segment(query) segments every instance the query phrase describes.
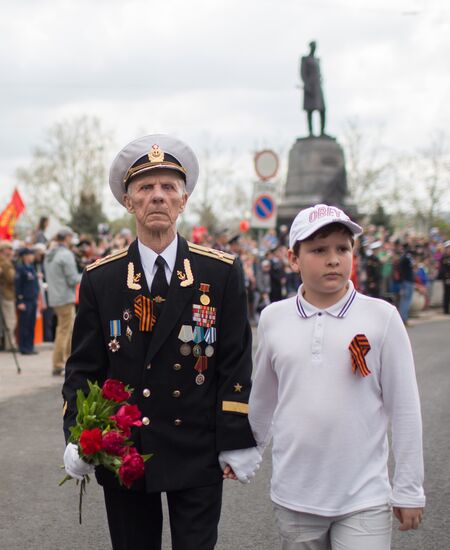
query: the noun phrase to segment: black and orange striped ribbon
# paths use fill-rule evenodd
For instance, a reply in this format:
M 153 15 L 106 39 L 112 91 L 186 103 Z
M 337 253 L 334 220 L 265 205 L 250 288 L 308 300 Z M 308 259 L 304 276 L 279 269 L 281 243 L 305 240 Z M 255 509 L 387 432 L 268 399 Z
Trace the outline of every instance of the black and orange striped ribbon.
M 156 320 L 153 301 L 148 297 L 140 295 L 135 298 L 134 303 L 134 310 L 136 317 L 140 320 L 139 327 L 140 331 L 148 332 L 152 331 L 154 325 Z
M 371 372 L 367 366 L 365 359 L 365 356 L 371 348 L 367 338 L 364 334 L 357 334 L 352 340 L 349 346 L 349 348 L 351 355 L 352 367 L 354 374 L 358 369 L 362 377 L 368 376 Z

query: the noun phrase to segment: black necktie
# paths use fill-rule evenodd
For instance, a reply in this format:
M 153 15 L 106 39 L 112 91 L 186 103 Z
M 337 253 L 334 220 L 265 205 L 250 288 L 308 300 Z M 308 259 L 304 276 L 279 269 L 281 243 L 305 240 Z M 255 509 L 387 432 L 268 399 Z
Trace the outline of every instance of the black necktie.
M 158 256 L 156 260 L 157 270 L 153 279 L 150 292 L 152 297 L 157 303 L 163 301 L 166 297 L 168 291 L 169 285 L 168 285 L 165 273 L 165 266 L 166 262 L 162 256 Z

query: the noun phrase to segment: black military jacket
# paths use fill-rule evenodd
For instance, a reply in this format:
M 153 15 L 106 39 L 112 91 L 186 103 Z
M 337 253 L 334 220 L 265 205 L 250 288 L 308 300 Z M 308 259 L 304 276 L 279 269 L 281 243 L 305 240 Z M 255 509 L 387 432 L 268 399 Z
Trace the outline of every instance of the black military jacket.
M 66 439 L 76 417 L 76 391 L 80 388 L 87 392 L 87 380 L 102 382 L 108 378 L 117 378 L 135 389 L 129 403 L 138 405 L 146 424 L 134 429 L 133 436 L 137 449 L 142 453 L 152 453 L 153 457 L 147 462 L 145 479 L 135 483 L 133 489 L 151 491 L 170 491 L 214 484 L 223 477 L 217 458 L 219 451 L 252 447 L 255 443 L 247 418 L 248 400 L 251 384 L 251 331 L 248 323 L 246 297 L 242 271 L 231 255 L 195 245 L 178 236 L 177 257 L 166 301 L 152 332 L 141 331 L 134 303 L 139 295 L 150 296 L 140 258 L 136 241 L 126 250 L 101 260 L 86 269 L 81 280 L 79 307 L 74 328 L 71 355 L 66 366 L 66 378 L 63 388 L 65 402 L 64 427 Z M 200 343 L 201 364 L 191 351 L 196 343 L 182 341 L 186 328 L 202 325 L 204 336 L 209 327 L 209 343 L 203 339 Z M 114 475 L 102 468 L 97 468 L 97 479 L 102 485 L 116 486 Z M 110 321 L 120 321 L 120 336 L 114 337 L 120 348 L 115 345 Z M 190 346 L 189 356 L 183 355 L 180 349 L 183 343 Z

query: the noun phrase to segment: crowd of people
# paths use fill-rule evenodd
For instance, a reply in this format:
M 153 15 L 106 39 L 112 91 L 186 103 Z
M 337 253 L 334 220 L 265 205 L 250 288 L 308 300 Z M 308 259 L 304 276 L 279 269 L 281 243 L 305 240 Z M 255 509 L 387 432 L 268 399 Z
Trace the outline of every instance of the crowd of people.
M 403 321 L 407 323 L 413 298 L 416 294 L 419 308 L 424 309 L 430 307 L 434 282 L 442 279 L 444 288 L 442 303 L 444 313 L 449 313 L 449 270 L 450 242 L 434 227 L 428 236 L 407 233 L 401 236 L 388 233 L 384 227 L 371 225 L 366 228 L 364 236 L 355 243 L 352 279 L 356 289 L 363 293 L 373 297 L 385 299 L 398 307 Z M 207 233 L 196 235 L 199 243 L 233 253 L 239 257 L 244 269 L 248 294 L 250 318 L 256 322 L 263 308 L 271 303 L 293 295 L 297 292 L 300 280 L 297 274 L 293 272 L 289 264 L 287 254 L 288 227 L 283 225 L 277 230 L 268 230 L 257 240 L 246 234 L 229 235 L 224 230 L 215 239 Z
M 43 340 L 57 343 L 52 374 L 61 375 L 68 352 L 77 299 L 76 291 L 83 269 L 95 261 L 128 246 L 135 239 L 130 229 L 125 228 L 115 234 L 105 231 L 94 237 L 87 235 L 75 235 L 70 228 L 61 228 L 52 239 L 47 235 L 48 217 L 42 217 L 34 234 L 23 240 L 3 241 L 0 245 L 0 284 L 2 349 L 7 350 L 15 349 L 24 354 L 37 354 L 33 341 L 36 316 L 38 311 L 43 317 Z M 389 234 L 384 227 L 370 225 L 366 230 L 363 238 L 356 241 L 352 278 L 355 288 L 368 296 L 384 298 L 397 306 L 403 321 L 407 324 L 413 297 L 421 310 L 430 307 L 435 282 L 441 280 L 443 285 L 442 308 L 445 314 L 449 314 L 450 286 L 450 243 L 438 229 L 432 229 L 429 235 L 405 234 L 401 236 Z M 262 311 L 267 305 L 295 294 L 301 281 L 297 273 L 292 271 L 287 258 L 289 228 L 283 224 L 277 230 L 269 229 L 257 238 L 246 232 L 233 233 L 226 229 L 209 232 L 203 228 L 195 228 L 190 236 L 192 242 L 234 254 L 239 258 L 244 272 L 247 292 L 249 316 L 252 323 L 256 324 Z M 58 251 L 66 250 L 65 256 L 67 263 L 62 271 L 54 273 L 51 260 Z M 66 283 L 58 281 L 59 275 Z

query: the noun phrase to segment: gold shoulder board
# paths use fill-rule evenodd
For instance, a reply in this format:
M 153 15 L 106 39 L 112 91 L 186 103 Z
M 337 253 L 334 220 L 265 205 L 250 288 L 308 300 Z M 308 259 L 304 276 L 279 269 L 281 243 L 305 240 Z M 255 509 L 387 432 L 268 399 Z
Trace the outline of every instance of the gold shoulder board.
M 235 256 L 231 254 L 214 249 L 198 245 L 188 241 L 189 250 L 194 253 L 209 257 L 220 260 L 228 264 L 232 265 L 235 260 Z
M 89 271 L 94 269 L 100 266 L 108 263 L 123 257 L 127 255 L 128 253 L 128 248 L 124 248 L 124 249 L 119 250 L 103 258 L 100 258 L 93 263 L 86 267 L 86 270 Z

